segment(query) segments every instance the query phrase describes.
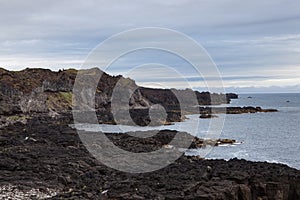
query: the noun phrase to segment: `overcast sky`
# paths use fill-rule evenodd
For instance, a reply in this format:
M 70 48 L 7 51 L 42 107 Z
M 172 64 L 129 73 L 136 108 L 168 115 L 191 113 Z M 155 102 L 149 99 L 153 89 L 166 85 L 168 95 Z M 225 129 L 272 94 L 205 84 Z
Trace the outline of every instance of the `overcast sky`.
M 35 0 L 0 0 L 0 67 L 12 70 L 19 70 L 28 67 L 37 67 L 50 68 L 56 70 L 63 68 L 79 68 L 85 60 L 90 51 L 110 36 L 129 29 L 145 27 L 159 27 L 173 29 L 189 36 L 203 46 L 216 64 L 220 72 L 228 92 L 300 92 L 300 1 L 294 0 L 254 0 L 250 1 L 230 0 L 154 0 L 144 1 L 136 0 L 110 1 L 90 0 L 64 1 Z M 143 70 L 128 74 L 140 84 L 167 82 L 169 86 L 180 87 L 180 82 L 172 77 L 168 70 L 156 69 L 144 66 Z M 178 62 L 174 59 L 151 53 L 146 56 L 145 52 L 138 55 L 146 63 L 151 63 L 151 58 L 158 57 L 169 65 L 179 71 L 184 69 L 184 63 Z M 127 58 L 122 69 L 122 61 L 108 72 L 114 74 L 124 74 L 132 59 Z M 194 88 L 201 88 L 200 79 L 197 75 L 189 74 L 188 79 Z

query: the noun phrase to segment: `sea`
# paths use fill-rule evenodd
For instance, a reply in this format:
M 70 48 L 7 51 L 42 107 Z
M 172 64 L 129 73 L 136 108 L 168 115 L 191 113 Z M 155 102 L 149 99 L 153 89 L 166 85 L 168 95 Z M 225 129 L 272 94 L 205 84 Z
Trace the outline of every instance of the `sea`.
M 232 138 L 242 142 L 240 145 L 226 146 L 215 148 L 206 156 L 210 158 L 230 159 L 235 157 L 253 161 L 263 161 L 286 164 L 295 168 L 300 169 L 300 94 L 282 94 L 241 94 L 238 99 L 232 101 L 230 106 L 259 106 L 263 108 L 273 108 L 278 109 L 278 112 L 266 113 L 257 113 L 234 115 L 226 115 L 224 126 L 221 136 L 223 138 Z
M 218 122 L 218 133 L 213 137 L 232 139 L 237 141 L 232 145 L 221 145 L 210 149 L 205 154 L 205 159 L 223 159 L 228 160 L 232 158 L 246 159 L 252 161 L 264 161 L 274 163 L 282 163 L 294 168 L 300 169 L 300 93 L 295 93 L 289 94 L 285 93 L 275 94 L 240 94 L 238 99 L 233 99 L 230 104 L 220 106 L 250 106 L 266 108 L 276 108 L 278 112 L 263 113 L 229 114 L 221 116 L 223 124 Z M 82 125 L 81 128 L 88 131 L 96 131 L 120 133 L 131 131 L 161 130 L 166 129 L 173 130 L 184 131 L 197 136 L 201 138 L 210 139 L 210 126 L 219 120 L 214 118 L 210 119 L 200 119 L 198 115 L 188 115 L 184 122 L 178 122 L 168 126 L 150 127 L 146 127 L 114 125 L 107 125 L 103 124 L 97 125 Z M 203 155 L 203 150 L 199 149 L 191 150 L 185 152 L 186 155 Z

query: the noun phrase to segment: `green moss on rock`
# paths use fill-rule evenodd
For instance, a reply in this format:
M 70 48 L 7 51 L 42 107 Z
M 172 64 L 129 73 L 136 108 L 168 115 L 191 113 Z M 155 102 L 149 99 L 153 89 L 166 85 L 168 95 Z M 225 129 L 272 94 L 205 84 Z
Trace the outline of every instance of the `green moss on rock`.
M 59 92 L 60 96 L 69 103 L 72 104 L 72 96 L 73 96 L 72 92 Z

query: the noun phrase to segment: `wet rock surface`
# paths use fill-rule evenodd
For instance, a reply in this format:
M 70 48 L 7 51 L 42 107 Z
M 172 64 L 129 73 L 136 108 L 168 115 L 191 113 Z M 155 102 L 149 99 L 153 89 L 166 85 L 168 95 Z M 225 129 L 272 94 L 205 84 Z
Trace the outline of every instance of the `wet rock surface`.
M 202 114 L 198 117 L 204 119 L 214 118 L 217 118 L 218 116 L 217 115 L 207 114 Z
M 2 199 L 8 199 L 13 190 L 26 199 L 35 199 L 39 197 L 47 197 L 51 199 L 300 199 L 300 171 L 281 164 L 272 164 L 264 162 L 251 162 L 243 160 L 233 159 L 228 161 L 222 160 L 206 160 L 196 157 L 189 157 L 183 156 L 165 168 L 152 172 L 140 174 L 132 174 L 118 171 L 107 167 L 93 157 L 86 149 L 75 130 L 67 125 L 72 121 L 68 118 L 50 118 L 46 116 L 35 116 L 25 124 L 18 122 L 12 125 L 0 128 L 0 195 Z M 107 134 L 114 142 L 128 150 L 135 151 L 143 150 L 137 139 L 126 135 Z M 154 147 L 159 147 L 171 139 L 175 132 L 165 130 L 155 137 L 148 140 L 150 149 Z

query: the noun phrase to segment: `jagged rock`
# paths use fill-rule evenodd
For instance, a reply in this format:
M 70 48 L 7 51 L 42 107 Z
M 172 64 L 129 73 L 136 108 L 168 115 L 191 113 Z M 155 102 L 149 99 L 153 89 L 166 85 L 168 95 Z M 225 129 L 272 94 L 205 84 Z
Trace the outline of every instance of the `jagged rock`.
M 202 114 L 198 117 L 201 118 L 205 119 L 208 118 L 217 118 L 218 116 L 217 115 L 207 114 Z
M 236 95 L 232 94 L 228 95 L 204 92 L 193 91 L 189 89 L 184 90 L 166 89 L 154 89 L 141 87 L 137 86 L 134 80 L 120 76 L 111 76 L 97 68 L 88 69 L 79 71 L 74 69 L 62 70 L 56 72 L 46 69 L 27 69 L 19 71 L 10 71 L 0 68 L 0 101 L 1 105 L 0 110 L 0 115 L 12 115 L 22 113 L 48 113 L 50 112 L 63 113 L 78 109 L 82 111 L 95 111 L 99 113 L 107 113 L 104 115 L 98 115 L 99 121 L 105 123 L 116 123 L 112 115 L 113 109 L 126 111 L 127 115 L 120 121 L 125 124 L 132 120 L 140 125 L 146 125 L 150 123 L 149 114 L 151 107 L 157 104 L 161 105 L 164 109 L 167 116 L 167 120 L 159 120 L 162 124 L 181 121 L 184 114 L 193 113 L 197 114 L 198 110 L 194 106 L 198 104 L 205 105 L 228 103 Z M 77 80 L 79 89 L 83 89 L 73 94 L 73 88 L 77 74 L 80 74 L 81 80 Z M 119 100 L 115 105 L 113 99 Z M 101 75 L 100 81 L 95 79 Z M 95 84 L 95 88 L 91 87 Z M 127 116 L 129 112 L 131 116 Z
M 35 199 L 31 196 L 35 191 L 46 194 L 49 189 L 54 192 L 48 195 L 48 199 L 119 199 L 127 197 L 134 198 L 157 199 L 256 199 L 300 199 L 300 171 L 281 164 L 274 164 L 263 162 L 252 162 L 238 159 L 224 160 L 206 160 L 202 158 L 183 156 L 168 166 L 159 170 L 147 173 L 133 174 L 118 171 L 106 166 L 92 156 L 81 142 L 79 137 L 75 130 L 67 125 L 73 122 L 70 117 L 61 115 L 56 120 L 46 115 L 40 114 L 30 120 L 27 125 L 20 123 L 0 129 L 0 150 L 1 154 L 0 163 L 0 197 L 4 199 L 13 199 L 15 193 L 11 193 L 3 187 L 8 185 L 17 186 L 18 192 L 23 194 L 24 198 Z M 130 136 L 126 134 L 106 134 L 118 147 L 134 152 L 145 152 L 160 148 L 167 144 L 177 132 L 165 130 L 150 138 L 139 138 Z M 30 140 L 24 141 L 25 136 L 36 139 L 36 142 Z
M 227 93 L 226 96 L 228 99 L 238 99 L 239 98 L 237 94 L 233 93 Z
M 212 114 L 238 114 L 249 113 L 266 112 L 276 112 L 279 110 L 273 109 L 263 109 L 260 107 L 244 106 L 246 107 L 213 107 L 215 108 L 209 107 L 199 107 L 199 112 L 204 116 Z

